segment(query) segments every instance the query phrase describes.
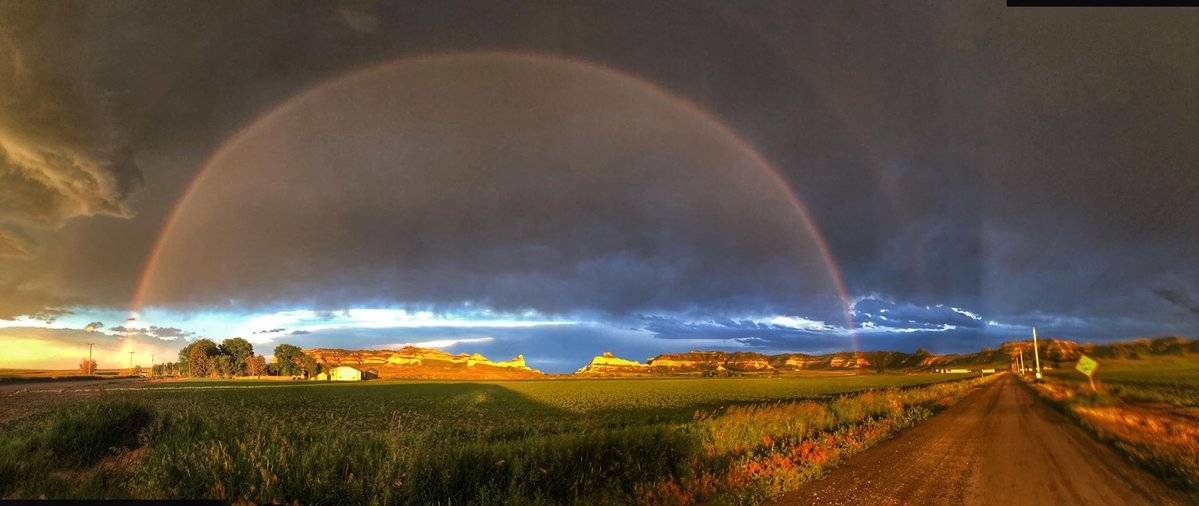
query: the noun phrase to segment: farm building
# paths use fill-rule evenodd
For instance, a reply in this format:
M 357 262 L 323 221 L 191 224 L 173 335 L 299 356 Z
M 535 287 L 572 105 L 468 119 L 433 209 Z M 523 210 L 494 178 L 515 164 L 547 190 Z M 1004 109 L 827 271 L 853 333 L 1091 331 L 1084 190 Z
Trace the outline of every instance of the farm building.
M 317 380 L 342 381 L 359 381 L 363 379 L 363 373 L 359 370 L 355 368 L 347 366 L 338 366 L 326 372 L 323 372 L 317 375 Z

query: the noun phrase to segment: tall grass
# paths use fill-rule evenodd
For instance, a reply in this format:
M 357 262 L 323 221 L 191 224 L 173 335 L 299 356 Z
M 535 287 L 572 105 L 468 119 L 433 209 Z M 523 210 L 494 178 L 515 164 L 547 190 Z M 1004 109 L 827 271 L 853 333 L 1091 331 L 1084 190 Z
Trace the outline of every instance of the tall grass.
M 104 491 L 121 485 L 108 483 L 110 476 L 105 470 L 87 473 L 87 480 L 73 480 L 72 472 L 78 469 L 93 467 L 103 459 L 121 455 L 142 444 L 141 437 L 142 431 L 153 419 L 153 413 L 146 407 L 129 403 L 107 403 L 78 407 L 58 412 L 50 419 L 42 422 L 27 434 L 8 434 L 0 444 L 0 497 L 5 497 L 15 490 L 20 489 L 91 495 L 106 495 Z

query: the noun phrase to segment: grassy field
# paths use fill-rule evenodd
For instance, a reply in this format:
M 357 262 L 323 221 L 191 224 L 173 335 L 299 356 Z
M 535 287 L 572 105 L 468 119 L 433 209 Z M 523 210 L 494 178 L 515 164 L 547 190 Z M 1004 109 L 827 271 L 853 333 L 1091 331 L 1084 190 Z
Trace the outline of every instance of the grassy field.
M 77 400 L 54 411 L 26 417 L 0 426 L 0 497 L 209 497 L 257 502 L 348 503 L 596 503 L 724 501 L 753 502 L 792 488 L 833 462 L 923 418 L 969 389 L 972 382 L 936 383 L 960 376 L 880 374 L 813 378 L 578 380 L 486 382 L 369 382 L 353 384 L 201 381 L 169 382 L 106 392 L 103 400 Z
M 1110 442 L 1129 456 L 1190 493 L 1199 502 L 1199 355 L 1192 354 L 1156 356 L 1138 360 L 1114 359 L 1101 359 L 1095 376 L 1097 391 L 1092 392 L 1085 376 L 1074 370 L 1065 368 L 1047 372 L 1048 383 L 1040 387 L 1041 391 L 1098 436 Z
M 1107 394 L 1131 402 L 1153 402 L 1166 403 L 1184 407 L 1199 407 L 1199 355 L 1190 354 L 1181 356 L 1157 357 L 1140 360 L 1101 359 L 1095 377 L 1097 384 L 1101 385 Z M 1087 383 L 1085 376 L 1071 368 L 1064 368 L 1046 372 L 1050 379 L 1075 385 Z

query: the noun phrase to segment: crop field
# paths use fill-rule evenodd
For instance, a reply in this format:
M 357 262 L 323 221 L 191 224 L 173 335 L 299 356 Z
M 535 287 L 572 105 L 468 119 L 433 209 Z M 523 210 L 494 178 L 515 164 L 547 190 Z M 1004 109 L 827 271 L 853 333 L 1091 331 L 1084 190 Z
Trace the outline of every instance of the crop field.
M 488 382 L 371 382 L 344 384 L 312 383 L 181 381 L 112 389 L 99 398 L 74 399 L 50 410 L 0 425 L 0 497 L 209 497 L 257 502 L 348 503 L 595 503 L 723 501 L 754 502 L 787 490 L 840 458 L 925 417 L 981 380 L 954 381 L 962 376 L 877 374 L 812 378 L 568 380 Z M 19 402 L 16 395 L 2 401 Z
M 503 389 L 509 397 L 547 409 L 583 413 L 609 411 L 617 414 L 645 408 L 656 413 L 682 410 L 687 417 L 697 408 L 708 408 L 727 404 L 815 398 L 877 388 L 923 385 L 967 376 L 938 374 L 868 374 L 864 375 L 833 375 L 802 378 L 721 378 L 583 379 L 467 382 L 405 381 L 378 381 L 355 383 L 319 383 L 281 384 L 277 382 L 192 380 L 148 385 L 150 389 L 169 389 L 189 392 L 206 387 L 235 388 L 331 388 L 337 390 L 336 395 L 394 403 L 391 407 L 423 410 L 456 396 L 446 396 L 446 389 L 462 391 Z M 394 396 L 393 392 L 403 392 L 404 396 Z

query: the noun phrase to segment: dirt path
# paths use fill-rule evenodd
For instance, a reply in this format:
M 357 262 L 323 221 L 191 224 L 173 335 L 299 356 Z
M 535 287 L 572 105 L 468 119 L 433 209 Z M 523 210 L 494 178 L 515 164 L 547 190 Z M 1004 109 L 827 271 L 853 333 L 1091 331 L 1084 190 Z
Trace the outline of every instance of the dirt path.
M 0 384 L 0 423 L 2 423 L 52 408 L 68 401 L 101 396 L 105 391 L 132 387 L 145 384 L 146 380 L 139 378 L 120 378 L 116 379 L 56 381 L 18 382 Z
M 1114 450 L 1090 437 L 1063 415 L 1040 403 L 1015 377 L 1007 376 L 972 394 L 948 410 L 886 442 L 853 457 L 823 479 L 808 484 L 778 501 L 782 504 L 1188 504 L 1187 498 L 1127 461 Z

